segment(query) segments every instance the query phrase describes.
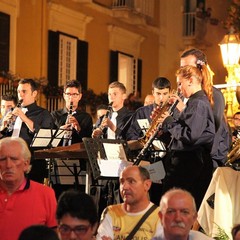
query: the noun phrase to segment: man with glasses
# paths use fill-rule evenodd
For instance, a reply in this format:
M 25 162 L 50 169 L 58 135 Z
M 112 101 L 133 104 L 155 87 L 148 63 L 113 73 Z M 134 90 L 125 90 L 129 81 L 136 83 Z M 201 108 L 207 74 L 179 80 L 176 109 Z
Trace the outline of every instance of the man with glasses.
M 71 131 L 71 141 L 67 141 L 66 145 L 70 145 L 74 143 L 82 142 L 82 137 L 91 137 L 93 123 L 91 117 L 88 113 L 78 110 L 78 104 L 82 97 L 81 89 L 81 85 L 79 81 L 75 80 L 70 80 L 72 81 L 68 81 L 64 87 L 64 91 L 63 95 L 65 102 L 65 107 L 62 109 L 54 111 L 51 113 L 54 120 L 55 125 L 59 128 L 65 129 Z M 65 145 L 64 142 L 63 140 L 63 145 Z
M 57 208 L 56 215 L 58 226 L 58 232 L 60 240 L 82 239 L 87 240 L 92 240 L 96 231 L 98 224 L 98 217 L 96 207 L 94 201 L 91 196 L 76 190 L 69 190 L 61 194 L 59 198 Z

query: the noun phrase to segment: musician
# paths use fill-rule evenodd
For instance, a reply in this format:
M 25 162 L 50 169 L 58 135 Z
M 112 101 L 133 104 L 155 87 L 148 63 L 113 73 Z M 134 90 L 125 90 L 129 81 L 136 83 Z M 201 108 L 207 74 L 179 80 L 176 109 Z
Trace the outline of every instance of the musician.
M 154 109 L 168 101 L 170 95 L 171 85 L 170 81 L 166 78 L 162 77 L 158 77 L 160 78 L 155 79 L 152 84 L 152 94 L 154 97 L 154 103 L 152 104 L 147 105 L 140 108 L 135 112 L 132 119 L 131 124 L 127 133 L 127 140 L 137 140 L 143 137 L 149 126 L 146 122 L 147 121 L 150 125 L 152 121 L 151 115 Z M 145 123 L 140 123 L 139 119 L 141 119 L 145 121 Z
M 23 101 L 22 102 L 19 107 L 17 107 L 11 112 L 7 114 L 3 120 L 1 128 L 6 136 L 11 136 L 14 134 L 15 137 L 22 137 L 27 143 L 29 147 L 31 143 L 34 135 L 41 128 L 52 128 L 53 124 L 52 118 L 49 112 L 45 109 L 41 107 L 36 104 L 36 100 L 38 93 L 38 84 L 32 79 L 22 79 L 19 83 L 17 90 L 18 96 L 19 101 Z M 19 121 L 16 120 L 13 131 L 8 131 L 7 126 L 8 122 L 7 120 L 12 117 L 13 114 L 21 119 L 20 125 L 16 126 Z M 19 129 L 19 131 L 15 130 Z
M 72 132 L 71 136 L 71 141 L 68 141 L 67 145 L 76 143 L 81 142 L 83 137 L 91 137 L 93 123 L 91 117 L 88 113 L 78 110 L 78 104 L 82 97 L 82 91 L 80 82 L 76 80 L 69 80 L 64 87 L 63 97 L 65 101 L 65 107 L 62 109 L 54 111 L 51 114 L 54 120 L 54 123 L 58 128 L 67 129 L 71 127 Z M 72 109 L 70 114 L 70 105 Z M 59 144 L 63 144 L 63 140 L 62 142 Z
M 92 137 L 95 138 L 101 137 L 109 139 L 126 139 L 126 133 L 130 123 L 130 119 L 132 115 L 132 112 L 125 107 L 124 106 L 124 101 L 126 98 L 126 90 L 125 86 L 121 83 L 117 81 L 110 83 L 108 90 L 108 97 L 109 103 L 111 103 L 110 109 L 109 110 L 110 112 L 108 117 L 105 116 L 107 115 L 102 116 L 96 123 L 96 129 L 92 132 Z
M 173 187 L 177 187 L 185 189 L 191 192 L 196 201 L 198 209 L 210 182 L 213 170 L 213 163 L 210 156 L 215 133 L 215 126 L 213 112 L 209 100 L 207 96 L 202 88 L 202 84 L 206 75 L 207 68 L 205 64 L 198 64 L 198 67 L 190 66 L 181 67 L 176 73 L 178 86 L 184 97 L 188 99 L 186 106 L 182 111 L 177 120 L 170 116 L 168 112 L 164 112 L 159 119 L 163 126 L 163 131 L 171 133 L 172 139 L 170 146 L 169 146 L 171 155 L 169 159 L 165 159 L 165 164 L 166 176 L 163 182 L 163 192 L 164 192 Z
M 233 125 L 232 132 L 232 142 L 234 145 L 234 142 L 238 139 L 240 139 L 240 112 L 237 112 L 233 115 L 232 120 Z
M 213 112 L 215 124 L 216 133 L 214 139 L 214 143 L 212 149 L 211 155 L 214 162 L 215 167 L 221 166 L 226 162 L 229 149 L 231 145 L 231 140 L 229 132 L 229 128 L 224 115 L 225 103 L 223 95 L 221 91 L 213 86 L 213 80 L 212 78 L 213 74 L 210 69 L 208 64 L 206 55 L 202 51 L 198 49 L 192 48 L 194 49 L 189 49 L 183 52 L 181 56 L 180 63 L 181 66 L 189 65 L 196 66 L 200 63 L 206 65 L 208 69 L 207 77 L 204 80 L 203 84 L 205 87 L 205 91 L 208 96 L 210 100 Z
M 2 123 L 2 120 L 7 113 L 17 105 L 17 100 L 15 96 L 11 95 L 3 95 L 1 98 L 1 112 L 0 127 Z

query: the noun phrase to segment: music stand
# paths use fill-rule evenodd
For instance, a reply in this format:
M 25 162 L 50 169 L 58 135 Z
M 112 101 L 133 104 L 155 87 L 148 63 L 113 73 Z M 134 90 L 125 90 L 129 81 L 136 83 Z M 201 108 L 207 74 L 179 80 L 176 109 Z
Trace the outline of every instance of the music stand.
M 64 134 L 64 130 L 60 129 L 58 131 L 54 129 L 40 129 L 34 136 L 31 144 L 30 147 L 38 148 L 42 147 L 41 148 L 45 147 L 48 148 L 57 147 L 61 140 Z
M 132 164 L 131 154 L 126 141 L 125 140 L 105 139 L 83 138 L 83 142 L 85 146 L 86 151 L 88 155 L 90 166 L 92 170 L 93 178 L 96 180 L 100 178 L 118 178 L 120 173 L 121 169 L 130 164 Z

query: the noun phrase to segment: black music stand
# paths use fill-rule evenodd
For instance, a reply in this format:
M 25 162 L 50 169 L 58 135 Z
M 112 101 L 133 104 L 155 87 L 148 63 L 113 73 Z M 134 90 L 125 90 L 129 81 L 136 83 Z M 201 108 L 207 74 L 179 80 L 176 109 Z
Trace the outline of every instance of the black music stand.
M 118 159 L 119 160 L 123 162 L 119 164 L 120 169 L 123 165 L 127 165 L 131 163 L 132 161 L 131 153 L 127 143 L 125 140 L 106 139 L 84 138 L 83 137 L 83 142 L 85 146 L 86 151 L 88 155 L 89 161 L 90 166 L 92 171 L 93 177 L 96 180 L 100 178 L 118 178 L 118 176 L 115 171 L 111 167 L 110 162 L 112 162 Z M 114 158 L 116 159 L 110 159 L 111 157 L 109 159 L 109 153 L 108 151 L 110 147 L 112 149 L 114 154 L 116 154 Z M 105 160 L 112 173 L 112 175 L 105 172 Z M 123 155 L 125 155 L 125 159 L 122 159 Z M 118 168 L 117 164 L 113 166 Z
M 34 136 L 31 144 L 30 147 L 35 148 L 48 148 L 57 147 L 61 140 L 64 134 L 64 130 L 60 129 L 59 130 L 51 129 L 40 129 Z

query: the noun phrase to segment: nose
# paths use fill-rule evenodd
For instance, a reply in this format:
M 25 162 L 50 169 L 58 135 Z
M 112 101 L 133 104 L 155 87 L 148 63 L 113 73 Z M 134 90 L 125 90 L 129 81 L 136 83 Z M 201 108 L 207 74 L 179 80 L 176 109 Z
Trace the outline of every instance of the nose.
M 5 160 L 6 164 L 6 168 L 11 168 L 12 164 L 12 162 L 10 158 L 8 158 Z
M 181 219 L 181 213 L 178 211 L 176 211 L 175 216 L 175 221 L 180 221 Z
M 71 232 L 69 240 L 77 240 L 77 237 L 74 231 L 72 229 Z

